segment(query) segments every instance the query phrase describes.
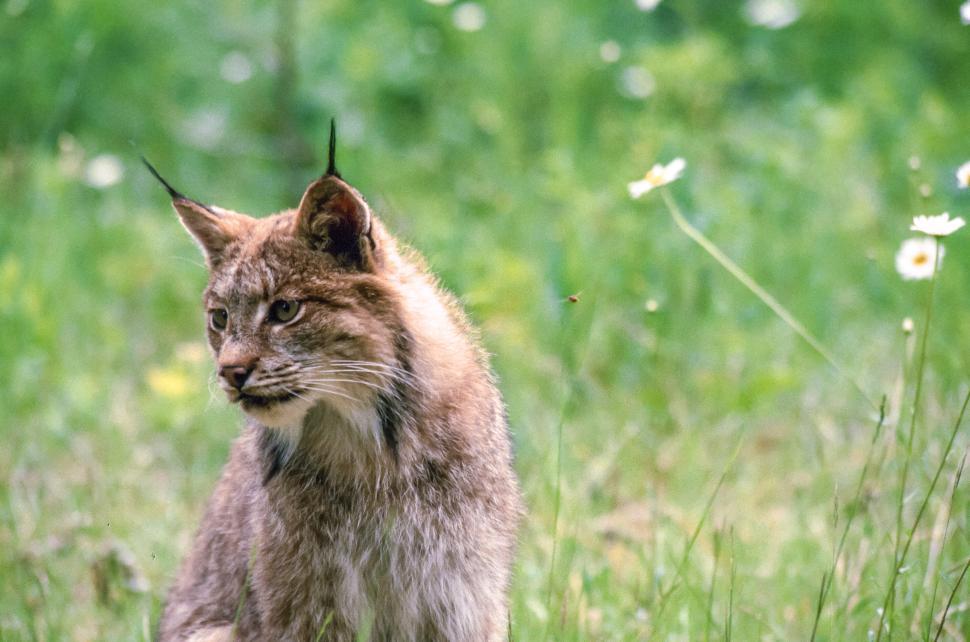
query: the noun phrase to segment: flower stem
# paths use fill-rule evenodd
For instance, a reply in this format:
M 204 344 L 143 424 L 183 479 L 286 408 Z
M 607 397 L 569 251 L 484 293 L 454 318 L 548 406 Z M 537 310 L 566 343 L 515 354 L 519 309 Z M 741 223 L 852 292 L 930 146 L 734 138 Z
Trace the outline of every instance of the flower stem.
M 906 493 L 920 399 L 922 390 L 929 333 L 932 317 L 934 295 L 938 279 L 940 260 L 940 243 L 938 238 L 934 237 L 934 263 L 928 290 L 925 317 L 920 339 L 920 349 L 917 364 L 917 371 L 914 391 L 914 395 L 906 444 L 906 449 L 901 476 L 899 498 L 897 506 L 895 539 L 893 561 L 893 566 L 898 566 L 903 527 L 903 516 Z M 894 582 L 889 594 L 890 600 L 886 606 L 891 610 L 893 605 L 895 576 L 889 581 Z M 880 627 L 886 615 L 885 610 L 881 615 Z
M 684 217 L 675 201 L 666 188 L 660 192 L 675 223 L 685 234 L 699 245 L 725 269 L 755 295 L 787 325 L 813 348 L 841 377 L 850 382 L 875 411 L 879 411 L 879 405 L 870 398 L 863 387 L 819 340 L 811 333 L 780 303 L 748 274 L 706 237 Z

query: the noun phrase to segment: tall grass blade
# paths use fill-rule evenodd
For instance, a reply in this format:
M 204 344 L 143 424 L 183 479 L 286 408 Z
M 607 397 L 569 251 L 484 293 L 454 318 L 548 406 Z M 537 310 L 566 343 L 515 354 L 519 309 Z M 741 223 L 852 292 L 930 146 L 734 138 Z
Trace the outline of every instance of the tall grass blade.
M 961 573 L 949 596 L 947 603 L 942 614 L 936 634 L 934 638 L 934 642 L 938 642 L 943 630 L 946 619 L 952 605 L 955 596 L 970 566 L 970 559 L 969 557 L 964 565 Z
M 699 245 L 744 286 L 756 296 L 787 325 L 813 348 L 842 378 L 851 383 L 874 410 L 878 410 L 878 406 L 867 393 L 859 381 L 849 373 L 848 369 L 838 361 L 828 348 L 818 339 L 779 302 L 756 281 L 686 219 L 681 212 L 678 205 L 666 188 L 662 188 L 661 193 L 669 212 L 677 225 L 685 234 Z
M 564 320 L 561 332 L 561 339 L 560 356 L 564 364 L 563 376 L 566 380 L 567 388 L 560 409 L 556 432 L 556 468 L 553 504 L 552 549 L 550 557 L 547 596 L 547 605 L 550 614 L 546 637 L 550 634 L 553 619 L 551 615 L 555 586 L 555 572 L 558 549 L 558 532 L 561 510 L 562 459 L 563 453 L 563 433 L 567 419 L 574 400 L 576 385 L 576 376 L 585 360 L 590 337 L 595 319 L 595 306 L 581 346 L 583 355 L 578 361 L 572 372 L 565 372 L 565 358 L 569 335 L 567 331 L 569 327 L 568 321 Z
M 824 605 L 827 588 L 827 579 L 829 576 L 829 572 L 823 572 L 816 604 L 816 608 L 810 640 L 812 642 L 816 639 L 818 625 L 820 621 L 821 615 Z
M 668 599 L 679 586 L 685 568 L 693 548 L 708 517 L 714 502 L 727 476 L 738 456 L 744 442 L 744 434 L 742 434 L 734 451 L 722 471 L 713 491 L 707 501 L 703 512 L 686 546 L 682 556 L 675 570 L 674 576 L 669 587 L 660 594 L 656 618 L 654 619 L 659 620 L 665 609 Z
M 328 628 L 333 618 L 334 614 L 332 610 L 326 617 L 319 630 L 314 642 L 319 642 L 324 634 Z
M 940 461 L 927 492 L 923 499 L 903 547 L 894 565 L 892 574 L 889 581 L 890 585 L 883 602 L 876 638 L 876 642 L 881 640 L 888 609 L 893 598 L 900 568 L 902 568 L 916 531 L 941 475 L 942 471 L 950 453 L 957 434 L 962 423 L 970 398 L 970 390 L 968 390 Z
M 885 422 L 887 399 L 885 395 L 881 399 L 878 419 L 862 470 L 857 482 L 852 502 L 853 510 L 849 512 L 836 548 L 830 568 L 823 576 L 814 619 L 810 641 L 815 641 L 819 624 L 825 601 L 829 593 L 845 543 L 855 517 L 858 513 L 865 481 L 871 465 L 875 447 Z
M 966 462 L 966 451 L 953 478 L 949 501 L 946 506 L 946 519 L 936 556 L 935 564 L 931 551 L 931 556 L 927 572 L 936 567 L 933 577 L 933 584 L 928 611 L 927 624 L 924 639 L 928 641 L 932 627 L 933 617 L 940 580 L 942 574 L 938 569 L 940 559 L 944 548 L 953 514 L 953 508 L 957 492 Z
M 709 642 L 714 623 L 713 608 L 714 597 L 721 545 L 721 532 L 717 528 L 714 533 L 714 561 L 711 580 L 708 593 L 706 625 L 705 630 L 705 642 Z
M 730 548 L 731 552 L 730 559 L 730 574 L 729 591 L 728 612 L 726 620 L 725 637 L 725 642 L 731 642 L 733 631 L 733 621 L 734 601 L 736 577 L 736 567 L 735 544 L 734 529 L 732 525 L 730 532 Z

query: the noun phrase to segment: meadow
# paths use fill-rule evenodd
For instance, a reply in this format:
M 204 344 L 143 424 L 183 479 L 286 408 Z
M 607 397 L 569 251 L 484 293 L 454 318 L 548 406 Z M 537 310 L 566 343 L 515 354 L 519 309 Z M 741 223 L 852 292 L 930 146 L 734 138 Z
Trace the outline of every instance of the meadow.
M 962 25 L 958 2 L 819 0 L 559 0 L 251 2 L 182 0 L 157 4 L 7 0 L 0 5 L 0 528 L 0 640 L 150 640 L 167 590 L 242 420 L 214 384 L 200 303 L 206 270 L 163 193 L 137 160 L 144 153 L 177 188 L 202 201 L 259 215 L 295 206 L 304 186 L 323 171 L 328 120 L 337 118 L 342 174 L 359 188 L 392 231 L 422 253 L 480 328 L 506 399 L 527 508 L 512 591 L 510 630 L 514 640 L 965 640 L 970 632 L 970 491 L 961 479 L 970 423 L 957 423 L 969 389 L 970 229 L 955 231 L 934 279 L 904 280 L 893 262 L 916 214 L 970 215 L 970 191 L 958 187 L 955 170 L 970 157 L 970 26 Z M 676 212 L 782 304 L 829 355 L 826 359 L 677 225 Z M 635 200 L 627 191 L 655 162 L 687 159 L 682 178 Z

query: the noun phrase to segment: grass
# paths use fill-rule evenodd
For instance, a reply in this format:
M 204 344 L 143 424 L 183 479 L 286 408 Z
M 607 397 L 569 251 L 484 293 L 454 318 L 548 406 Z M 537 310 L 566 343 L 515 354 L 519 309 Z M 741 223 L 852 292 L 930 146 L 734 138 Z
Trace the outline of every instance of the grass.
M 302 187 L 323 169 L 329 116 L 337 117 L 341 168 L 395 233 L 425 254 L 446 285 L 461 296 L 494 357 L 516 441 L 517 466 L 529 507 L 512 590 L 510 630 L 515 640 L 758 640 L 958 639 L 970 626 L 965 575 L 970 551 L 969 497 L 957 478 L 969 441 L 957 418 L 967 393 L 969 232 L 949 237 L 928 325 L 926 282 L 902 282 L 892 265 L 914 213 L 967 215 L 968 193 L 955 188 L 953 170 L 970 156 L 964 31 L 953 7 L 926 3 L 805 2 L 796 23 L 776 31 L 745 22 L 742 3 L 666 0 L 651 14 L 630 3 L 488 1 L 482 31 L 463 32 L 453 25 L 454 7 L 425 3 L 177 3 L 137 8 L 93 0 L 83 3 L 8 2 L 0 26 L 0 88 L 10 99 L 0 114 L 0 566 L 0 640 L 151 639 L 164 596 L 240 423 L 212 385 L 198 300 L 206 279 L 197 251 L 137 156 L 141 152 L 190 197 L 257 214 L 294 205 Z M 676 155 L 689 161 L 685 177 L 667 188 L 691 226 L 783 308 L 805 333 L 795 332 L 678 228 L 656 193 L 631 202 L 625 184 Z M 101 190 L 86 183 L 85 172 L 101 153 L 119 159 L 123 180 Z M 645 99 L 630 96 L 630 67 L 649 70 L 655 88 Z M 811 336 L 845 372 L 844 378 L 798 334 Z M 599 55 L 608 40 L 621 48 L 616 63 Z M 885 405 L 880 413 L 858 394 L 852 382 Z M 899 331 L 905 317 L 917 319 L 914 334 Z
M 880 405 L 879 416 L 871 443 L 861 470 L 851 504 L 854 508 L 844 520 L 844 525 L 833 555 L 832 566 L 823 575 L 810 639 L 814 641 L 818 632 L 818 627 L 824 610 L 825 602 L 832 585 L 853 521 L 859 512 L 858 508 L 861 504 L 863 490 L 872 461 L 876 446 L 886 419 L 886 400 L 884 396 Z M 835 525 L 837 527 L 839 518 L 838 507 L 838 495 L 836 495 Z
M 890 576 L 889 588 L 880 610 L 880 619 L 877 629 L 877 640 L 881 639 L 886 616 L 894 606 L 892 602 L 896 594 L 896 586 L 897 578 L 906 562 L 908 553 L 921 520 L 930 501 L 948 457 L 951 451 L 954 440 L 961 426 L 967 406 L 970 401 L 970 392 L 968 392 L 961 407 L 960 412 L 929 487 L 913 521 L 913 525 L 908 531 L 901 549 L 897 541 L 897 551 L 894 556 L 894 562 Z M 962 468 L 962 464 L 955 477 L 955 483 L 958 482 Z M 905 504 L 905 498 L 901 498 L 900 504 Z

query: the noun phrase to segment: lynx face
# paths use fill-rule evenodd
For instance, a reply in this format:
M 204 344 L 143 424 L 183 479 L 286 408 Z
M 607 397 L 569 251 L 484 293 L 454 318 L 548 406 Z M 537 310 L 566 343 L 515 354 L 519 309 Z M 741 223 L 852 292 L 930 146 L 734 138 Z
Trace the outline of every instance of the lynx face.
M 409 379 L 396 310 L 394 289 L 381 274 L 382 254 L 366 202 L 337 175 L 328 174 L 309 186 L 298 209 L 260 219 L 195 202 L 175 192 L 172 200 L 182 222 L 203 249 L 211 275 L 204 297 L 208 339 L 215 358 L 219 384 L 230 400 L 261 424 L 274 428 L 298 430 L 306 414 L 321 401 L 359 424 L 362 415 L 384 406 Z
M 311 407 L 323 400 L 347 415 L 374 405 L 374 397 L 393 379 L 400 376 L 386 319 L 393 307 L 392 294 L 381 287 L 379 277 L 360 268 L 341 266 L 329 255 L 312 247 L 294 226 L 295 216 L 285 214 L 253 224 L 248 232 L 229 245 L 221 262 L 214 269 L 203 300 L 207 311 L 208 339 L 216 359 L 219 383 L 229 399 L 262 424 L 278 428 L 297 426 Z

